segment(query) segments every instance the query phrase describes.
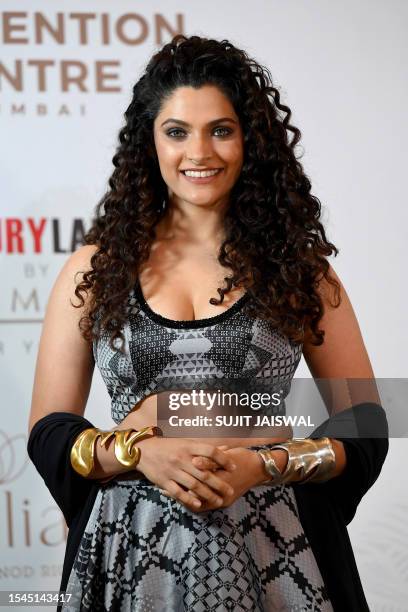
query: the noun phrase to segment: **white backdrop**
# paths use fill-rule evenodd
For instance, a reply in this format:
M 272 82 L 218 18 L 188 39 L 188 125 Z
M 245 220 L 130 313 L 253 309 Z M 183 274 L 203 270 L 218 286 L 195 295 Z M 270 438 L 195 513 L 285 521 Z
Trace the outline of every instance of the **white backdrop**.
M 25 444 L 36 353 L 48 294 L 66 256 L 81 242 L 72 243 L 73 234 L 82 223 L 87 229 L 93 208 L 106 189 L 117 137 L 133 86 L 151 53 L 178 32 L 230 39 L 270 69 L 284 101 L 293 110 L 292 123 L 302 130 L 303 165 L 322 204 L 328 236 L 340 249 L 340 254 L 332 263 L 352 299 L 376 377 L 408 377 L 404 349 L 408 343 L 405 307 L 407 296 L 403 258 L 408 218 L 405 193 L 407 125 L 406 36 L 408 5 L 401 0 L 327 2 L 323 0 L 213 1 L 193 4 L 184 0 L 151 1 L 137 4 L 129 0 L 87 0 L 55 3 L 50 0 L 1 0 L 0 120 L 1 150 L 0 248 L 2 288 L 0 295 L 0 359 L 2 415 L 0 430 L 0 589 L 58 589 L 67 532 L 59 511 L 33 466 L 27 462 Z M 407 493 L 402 478 L 408 442 L 392 439 L 388 458 L 378 481 L 362 502 L 349 530 L 364 588 L 372 611 L 407 611 L 408 558 Z M 96 369 L 86 416 L 101 427 L 111 426 L 108 396 Z M 49 32 L 37 32 L 42 17 L 55 25 L 60 18 L 61 36 L 58 43 Z M 295 375 L 310 376 L 303 359 Z M 82 91 L 77 85 L 66 80 L 82 74 Z M 42 70 L 38 60 L 50 62 Z

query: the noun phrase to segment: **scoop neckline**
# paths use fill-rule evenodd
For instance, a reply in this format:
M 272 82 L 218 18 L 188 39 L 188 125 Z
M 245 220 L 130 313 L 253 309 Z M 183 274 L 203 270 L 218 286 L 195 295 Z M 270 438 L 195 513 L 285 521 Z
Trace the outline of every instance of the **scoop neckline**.
M 144 313 L 152 320 L 165 326 L 175 328 L 185 328 L 187 329 L 213 326 L 226 320 L 239 311 L 249 297 L 248 290 L 231 306 L 225 310 L 211 317 L 189 320 L 174 320 L 166 317 L 152 310 L 145 298 L 138 278 L 134 288 L 141 307 Z

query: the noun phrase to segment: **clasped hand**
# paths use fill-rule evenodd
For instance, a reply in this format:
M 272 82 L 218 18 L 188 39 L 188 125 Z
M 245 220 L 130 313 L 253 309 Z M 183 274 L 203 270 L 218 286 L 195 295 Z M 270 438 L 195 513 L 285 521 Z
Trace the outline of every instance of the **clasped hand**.
M 163 494 L 175 499 L 194 512 L 200 512 L 229 506 L 250 489 L 262 481 L 262 461 L 255 451 L 242 447 L 233 447 L 226 444 L 219 446 L 195 439 L 153 437 L 138 442 L 141 454 L 137 469 L 151 482 L 159 487 Z M 115 428 L 120 429 L 133 428 L 140 429 L 142 423 L 136 420 L 135 409 Z
M 192 511 L 200 512 L 229 506 L 249 489 L 255 485 L 254 478 L 254 472 L 250 468 L 251 462 L 257 461 L 255 453 L 249 449 L 240 447 L 230 448 L 226 445 L 218 447 L 207 443 L 187 439 L 151 438 L 140 442 L 141 454 L 138 468 L 148 479 L 159 487 L 163 494 L 175 499 Z
M 219 468 L 205 457 L 194 457 L 192 461 L 198 467 L 203 470 L 215 470 L 219 478 L 229 485 L 230 489 L 223 499 L 221 505 L 215 505 L 207 500 L 202 500 L 202 504 L 198 511 L 205 511 L 223 507 L 228 507 L 257 483 L 254 479 L 253 472 L 251 468 L 256 457 L 254 451 L 244 447 L 237 447 L 229 448 L 226 445 L 218 448 L 224 450 L 227 456 L 231 458 L 236 466 L 236 469 L 232 472 Z

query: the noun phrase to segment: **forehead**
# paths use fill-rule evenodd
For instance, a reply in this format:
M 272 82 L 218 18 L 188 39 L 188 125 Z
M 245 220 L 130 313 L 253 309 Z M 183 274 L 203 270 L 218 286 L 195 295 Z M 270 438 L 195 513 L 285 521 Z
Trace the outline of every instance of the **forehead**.
M 178 118 L 190 122 L 197 121 L 198 114 L 203 122 L 212 120 L 215 114 L 221 116 L 228 115 L 234 118 L 236 117 L 233 107 L 228 99 L 216 86 L 210 85 L 206 85 L 197 89 L 190 87 L 180 87 L 173 91 L 171 95 L 164 101 L 156 119 L 162 121 L 170 117 Z

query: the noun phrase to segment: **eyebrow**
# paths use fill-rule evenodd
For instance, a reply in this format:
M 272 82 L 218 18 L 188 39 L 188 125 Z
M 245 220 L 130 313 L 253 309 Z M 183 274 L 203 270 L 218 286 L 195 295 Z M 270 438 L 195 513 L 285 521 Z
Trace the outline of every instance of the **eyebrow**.
M 219 123 L 227 121 L 236 124 L 237 122 L 233 119 L 229 117 L 224 117 L 209 121 L 207 125 L 211 126 Z M 182 125 L 186 127 L 192 127 L 188 123 L 182 120 L 177 119 L 173 118 L 170 118 L 166 120 L 161 124 L 161 127 L 170 122 L 176 123 Z

